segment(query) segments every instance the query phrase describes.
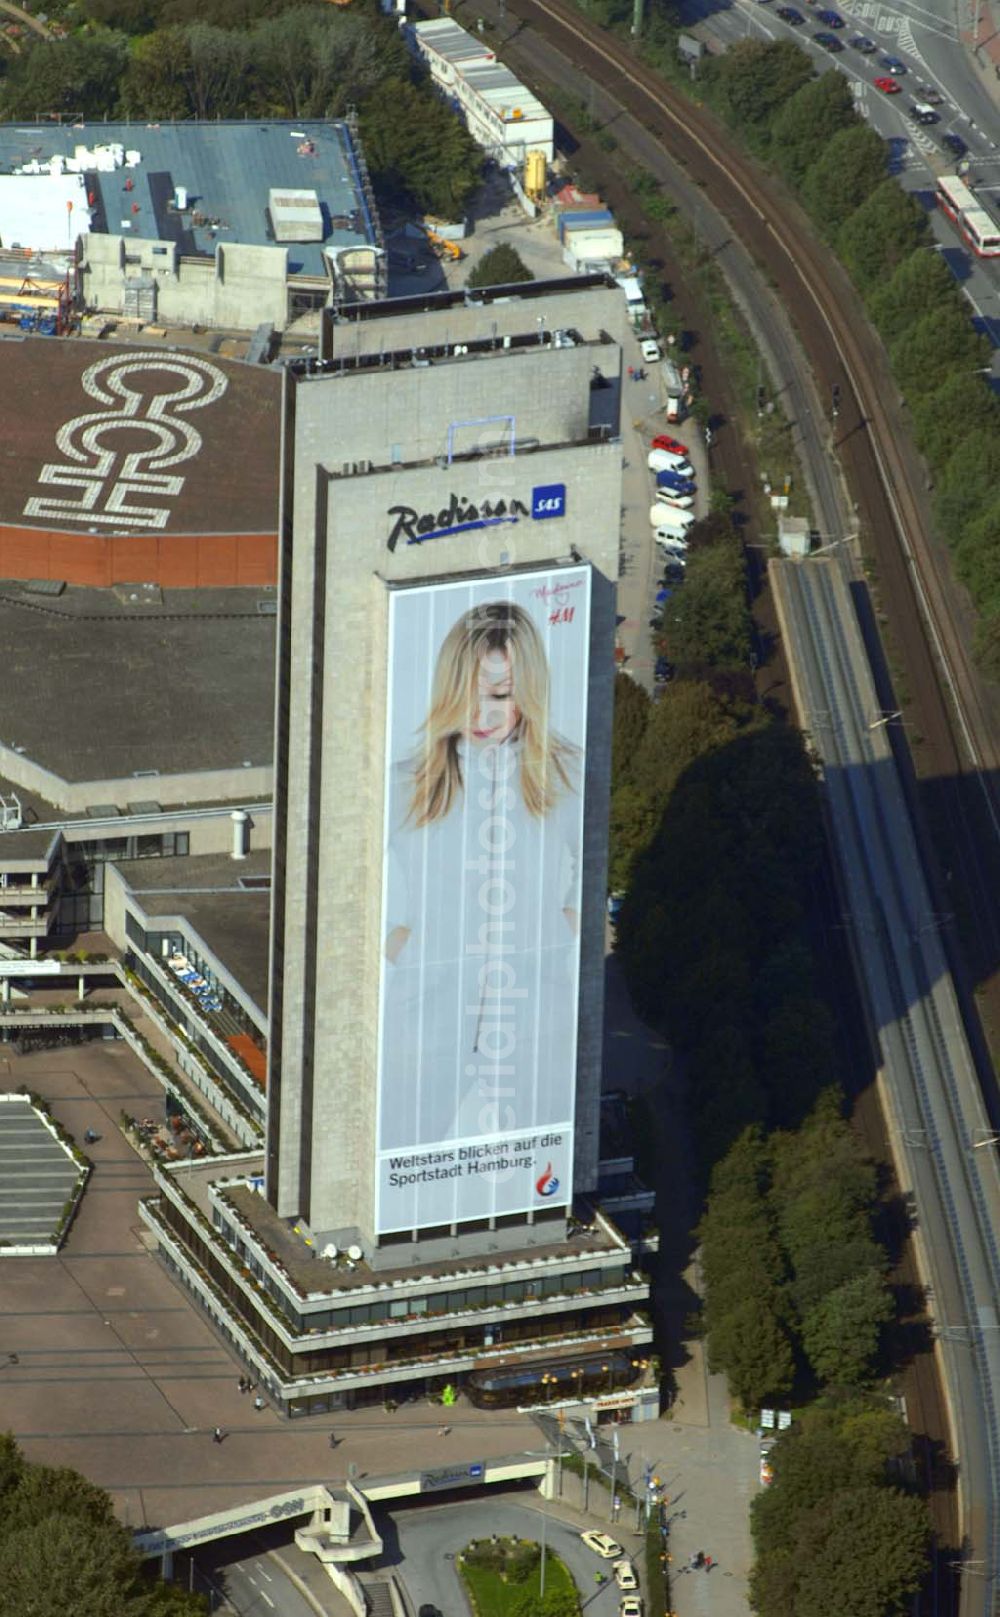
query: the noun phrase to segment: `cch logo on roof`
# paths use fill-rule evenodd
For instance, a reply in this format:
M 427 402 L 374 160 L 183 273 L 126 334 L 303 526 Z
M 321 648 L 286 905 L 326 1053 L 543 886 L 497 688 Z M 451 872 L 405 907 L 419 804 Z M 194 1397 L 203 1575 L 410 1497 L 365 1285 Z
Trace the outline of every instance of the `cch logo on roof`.
M 451 492 L 448 506 L 435 512 L 420 512 L 410 506 L 394 505 L 386 511 L 393 524 L 386 541 L 389 552 L 394 552 L 401 539 L 408 545 L 422 544 L 434 539 L 516 522 L 522 519 L 545 520 L 564 516 L 566 512 L 566 489 L 564 484 L 537 485 L 532 491 L 530 506 L 519 498 L 484 500 L 477 504 Z

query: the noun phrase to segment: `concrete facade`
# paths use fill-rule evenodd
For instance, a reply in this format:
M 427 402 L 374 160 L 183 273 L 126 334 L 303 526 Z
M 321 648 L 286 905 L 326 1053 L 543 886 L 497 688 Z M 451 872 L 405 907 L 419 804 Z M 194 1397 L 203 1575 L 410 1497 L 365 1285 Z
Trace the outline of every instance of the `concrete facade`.
M 601 288 L 547 296 L 537 287 L 531 295 L 473 310 L 445 299 L 434 322 L 424 312 L 359 322 L 343 340 L 356 368 L 289 376 L 286 385 L 285 500 L 282 518 L 276 784 L 268 1193 L 280 1216 L 303 1215 L 315 1231 L 373 1246 L 373 1205 L 388 601 L 391 586 L 420 579 L 469 577 L 582 559 L 594 568 L 589 700 L 575 1174 L 581 1191 L 595 1187 L 603 989 L 603 940 L 615 591 L 619 552 L 621 449 L 615 431 L 594 428 L 594 389 L 618 386 L 621 349 L 612 335 L 624 321 L 623 300 Z M 533 487 L 558 481 L 567 487 L 564 518 L 445 534 L 432 545 L 390 545 L 393 505 L 437 512 L 452 500 L 519 499 L 530 507 Z M 385 365 L 387 352 L 406 353 L 429 334 L 465 334 L 489 337 L 476 354 L 462 341 L 443 358 Z M 573 346 L 557 346 L 552 333 L 573 320 Z

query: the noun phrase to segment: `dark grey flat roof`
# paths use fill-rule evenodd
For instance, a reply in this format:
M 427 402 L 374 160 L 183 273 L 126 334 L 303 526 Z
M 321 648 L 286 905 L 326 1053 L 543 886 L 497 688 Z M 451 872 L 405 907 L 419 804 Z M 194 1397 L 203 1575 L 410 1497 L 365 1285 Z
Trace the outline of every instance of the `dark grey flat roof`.
M 73 158 L 77 148 L 119 147 L 141 154 L 139 163 L 102 172 L 84 158 L 88 192 L 94 196 L 93 228 L 98 233 L 177 242 L 183 255 L 214 255 L 216 244 L 287 245 L 289 273 L 325 276 L 323 246 L 374 245 L 377 236 L 361 186 L 356 154 L 346 124 L 325 120 L 259 122 L 106 123 L 60 127 L 0 124 L 0 172 L 8 173 L 33 161 L 43 164 L 55 156 Z M 267 212 L 270 189 L 315 191 L 323 211 L 324 242 L 276 244 L 270 232 Z M 181 215 L 168 206 L 178 186 L 185 188 L 191 209 Z M 196 209 L 207 223 L 195 227 L 191 211 Z
M 4 700 L 0 720 L 0 738 L 69 782 L 122 778 L 151 769 L 163 774 L 272 764 L 274 618 L 258 611 L 257 602 L 269 593 L 255 589 L 164 591 L 161 605 L 128 606 L 114 591 L 70 587 L 56 600 L 29 599 L 17 584 L 0 583 L 0 640 L 4 648 Z M 136 781 L 135 799 L 160 797 L 155 778 Z
M 272 864 L 269 850 L 259 850 L 238 862 L 223 854 L 124 861 L 116 864 L 139 904 L 151 921 L 167 917 L 183 918 L 266 1016 L 267 1008 L 270 890 L 240 888 L 240 878 L 268 875 Z

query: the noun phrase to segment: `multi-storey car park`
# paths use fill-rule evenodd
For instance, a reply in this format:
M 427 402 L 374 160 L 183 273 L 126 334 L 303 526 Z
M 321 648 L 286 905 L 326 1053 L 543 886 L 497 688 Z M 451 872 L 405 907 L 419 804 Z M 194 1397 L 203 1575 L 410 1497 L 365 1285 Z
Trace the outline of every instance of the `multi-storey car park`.
M 248 474 L 281 455 L 276 598 L 263 573 L 241 584 L 239 545 L 201 534 L 218 588 L 170 588 L 172 517 L 142 544 L 165 581 L 94 588 L 26 575 L 0 602 L 16 672 L 3 722 L 2 981 L 8 1017 L 85 1021 L 88 996 L 138 1002 L 176 1052 L 163 1086 L 191 1141 L 181 1161 L 159 1154 L 155 1194 L 139 1209 L 165 1263 L 211 1318 L 276 1408 L 296 1416 L 460 1386 L 481 1406 L 529 1405 L 551 1390 L 602 1415 L 638 1419 L 659 1411 L 649 1367 L 648 1283 L 636 1266 L 649 1201 L 621 1161 L 602 1161 L 599 1130 L 607 806 L 621 471 L 619 428 L 624 303 L 613 281 L 594 277 L 518 291 L 367 306 L 365 319 L 328 321 L 320 359 L 288 367 L 268 432 L 266 404 Z M 551 733 L 534 810 L 526 785 L 509 800 L 516 857 L 469 818 L 423 832 L 397 798 L 415 790 L 411 764 L 450 646 L 485 619 L 519 705 L 509 739 L 475 727 L 449 742 L 460 802 L 475 745 L 520 783 L 523 752 Z M 168 407 L 160 416 L 200 432 L 185 475 L 202 478 L 201 454 L 225 463 L 228 429 L 212 398 L 197 417 Z M 148 514 L 189 498 L 188 486 L 138 480 L 113 462 L 103 468 L 120 510 L 140 496 Z M 75 540 L 113 574 L 116 539 L 82 519 L 47 540 L 50 556 L 71 558 Z M 448 923 L 468 971 L 442 986 L 440 894 L 461 894 Z M 163 356 L 136 354 L 129 387 L 164 383 Z M 451 1038 L 446 1007 L 477 993 L 476 1016 Z M 466 876 L 453 849 L 485 834 L 501 851 L 479 843 Z M 59 960 L 56 952 L 80 940 L 107 959 Z M 400 904 L 407 936 L 393 958 L 387 927 Z M 134 454 L 135 419 L 103 442 Z M 406 983 L 440 1023 L 413 1022 Z M 495 995 L 506 983 L 514 1010 L 506 1033 Z M 477 914 L 487 880 L 502 913 Z M 37 476 L 30 483 L 65 494 L 67 483 Z M 250 396 L 274 374 L 250 370 Z

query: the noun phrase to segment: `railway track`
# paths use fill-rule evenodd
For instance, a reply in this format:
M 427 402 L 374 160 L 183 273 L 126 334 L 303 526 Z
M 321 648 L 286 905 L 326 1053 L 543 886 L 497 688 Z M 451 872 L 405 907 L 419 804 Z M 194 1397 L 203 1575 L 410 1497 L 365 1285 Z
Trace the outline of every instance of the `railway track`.
M 927 500 L 919 464 L 898 430 L 895 401 L 899 395 L 880 345 L 865 341 L 866 326 L 851 314 L 860 305 L 856 290 L 793 202 L 740 151 L 705 109 L 679 95 L 633 56 L 627 44 L 595 26 L 567 0 L 508 0 L 507 15 L 539 33 L 568 60 L 627 108 L 707 193 L 769 278 L 788 312 L 820 389 L 829 398 L 834 385 L 840 388 L 837 452 L 872 551 L 907 680 L 907 696 L 921 733 L 923 777 L 933 777 L 953 849 L 948 863 L 959 872 L 982 941 L 980 978 L 1000 966 L 1000 914 L 984 897 L 996 889 L 1000 860 L 1000 744 L 947 589 L 943 587 L 943 563 L 934 550 L 923 507 Z
M 937 930 L 905 799 L 884 726 L 871 724 L 872 679 L 845 576 L 830 559 L 778 564 L 773 581 L 800 716 L 821 760 L 830 828 L 853 926 L 854 946 L 873 1034 L 879 1048 L 893 1147 L 902 1183 L 915 1191 L 922 1270 L 932 1298 L 939 1359 L 947 1391 L 958 1459 L 959 1513 L 966 1561 L 960 1597 L 962 1617 L 993 1617 L 1000 1553 L 1000 1335 L 995 1304 L 1000 1285 L 1000 1174 L 973 1061 Z

